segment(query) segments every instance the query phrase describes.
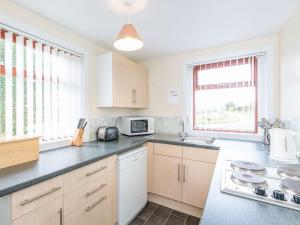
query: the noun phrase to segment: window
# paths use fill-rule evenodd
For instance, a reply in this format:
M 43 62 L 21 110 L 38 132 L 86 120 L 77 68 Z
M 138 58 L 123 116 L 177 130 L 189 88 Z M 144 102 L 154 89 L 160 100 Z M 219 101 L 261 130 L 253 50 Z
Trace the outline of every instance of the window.
M 39 135 L 45 141 L 68 138 L 73 135 L 74 125 L 77 119 L 80 115 L 81 101 L 81 81 L 82 57 L 71 53 L 59 48 L 51 46 L 38 40 L 16 33 L 5 28 L 1 29 L 0 50 L 0 137 L 6 137 L 32 135 Z
M 257 84 L 257 71 L 258 65 L 257 57 L 244 57 L 246 58 L 241 58 L 199 65 L 193 67 L 193 130 L 196 131 L 230 132 L 255 134 L 258 132 L 257 121 L 258 117 Z

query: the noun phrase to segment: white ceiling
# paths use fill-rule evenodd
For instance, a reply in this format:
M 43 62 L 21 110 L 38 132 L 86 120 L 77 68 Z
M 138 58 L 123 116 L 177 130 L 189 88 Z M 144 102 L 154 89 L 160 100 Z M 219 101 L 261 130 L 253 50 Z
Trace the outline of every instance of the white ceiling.
M 134 59 L 139 61 L 151 59 L 173 54 L 206 48 L 219 45 L 253 38 L 278 32 L 282 28 L 294 11 L 300 0 L 148 0 L 146 7 L 139 12 L 131 15 L 131 21 L 136 27 L 144 42 L 144 48 L 126 55 Z M 127 20 L 126 16 L 119 9 L 111 10 L 111 4 L 107 4 L 107 1 L 115 2 L 119 0 L 16 0 L 13 1 L 53 21 L 94 41 L 100 45 L 108 49 L 113 49 L 113 43 L 121 27 Z

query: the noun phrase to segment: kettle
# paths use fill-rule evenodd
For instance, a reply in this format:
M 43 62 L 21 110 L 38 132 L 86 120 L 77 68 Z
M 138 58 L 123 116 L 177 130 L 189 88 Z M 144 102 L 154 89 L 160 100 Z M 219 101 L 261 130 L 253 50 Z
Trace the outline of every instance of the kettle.
M 293 131 L 279 128 L 274 128 L 269 130 L 270 138 L 270 158 L 276 161 L 284 163 L 288 163 L 293 164 L 300 163 L 300 152 L 298 142 L 298 137 L 300 141 L 300 134 L 297 133 Z

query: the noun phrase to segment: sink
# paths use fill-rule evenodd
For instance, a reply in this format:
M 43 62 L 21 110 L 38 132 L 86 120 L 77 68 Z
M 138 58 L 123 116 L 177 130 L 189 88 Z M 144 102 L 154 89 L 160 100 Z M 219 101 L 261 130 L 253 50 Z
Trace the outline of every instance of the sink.
M 189 137 L 184 137 L 180 140 L 184 142 L 196 144 L 203 145 L 213 144 L 216 139 L 215 138 L 203 137 L 191 137 L 187 136 Z

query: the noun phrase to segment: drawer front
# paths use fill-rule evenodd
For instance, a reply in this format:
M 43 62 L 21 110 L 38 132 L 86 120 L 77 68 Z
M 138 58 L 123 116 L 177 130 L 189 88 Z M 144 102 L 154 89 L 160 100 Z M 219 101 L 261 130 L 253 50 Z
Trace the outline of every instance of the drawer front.
M 62 209 L 63 205 L 63 201 L 62 198 L 59 198 L 55 200 L 23 216 L 13 221 L 12 220 L 12 225 L 63 225 L 63 213 Z
M 92 200 L 76 211 L 64 219 L 64 225 L 112 225 L 115 223 L 114 216 L 114 207 L 112 189 L 108 189 L 108 190 L 97 196 Z
M 212 163 L 216 163 L 217 158 L 218 156 L 218 152 L 217 150 L 213 150 L 201 148 L 185 147 L 183 147 L 183 159 L 188 159 L 192 160 L 205 162 Z
M 182 146 L 175 145 L 163 144 L 158 143 L 154 143 L 154 154 L 168 156 L 180 158 L 182 157 Z
M 112 171 L 107 173 L 101 177 L 98 178 L 88 183 L 83 185 L 77 189 L 74 190 L 64 195 L 64 216 L 70 215 L 73 212 L 77 209 L 91 201 L 95 197 L 111 188 L 116 186 L 116 171 L 114 170 Z
M 49 202 L 54 200 L 63 195 L 63 176 L 59 176 L 54 178 L 27 188 L 19 191 L 12 194 L 12 218 L 13 220 L 23 215 L 32 211 Z
M 64 189 L 64 193 L 67 193 L 89 182 L 102 176 L 106 173 L 116 168 L 116 156 L 112 156 L 112 157 L 107 158 L 89 165 L 83 167 L 75 170 L 64 175 L 64 182 L 65 186 Z

